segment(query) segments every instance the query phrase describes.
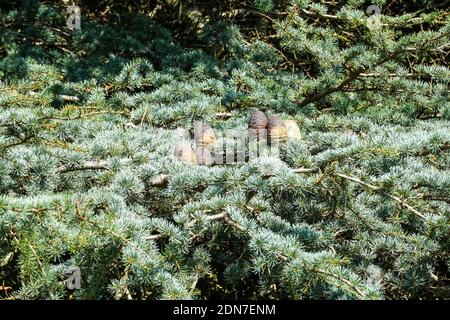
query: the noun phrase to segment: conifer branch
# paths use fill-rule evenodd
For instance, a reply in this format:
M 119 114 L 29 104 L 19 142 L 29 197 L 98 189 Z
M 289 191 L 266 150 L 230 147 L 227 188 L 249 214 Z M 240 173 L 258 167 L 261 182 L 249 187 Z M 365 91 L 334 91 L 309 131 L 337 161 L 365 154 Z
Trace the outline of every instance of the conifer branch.
M 215 221 L 219 221 L 223 220 L 229 224 L 231 224 L 234 226 L 238 226 L 238 228 L 243 228 L 243 227 L 236 224 L 229 219 L 228 218 L 228 214 L 226 211 L 215 215 L 211 215 L 206 217 L 206 221 L 210 222 Z M 167 234 L 164 234 L 161 233 L 157 234 L 151 235 L 145 238 L 147 240 L 158 240 L 167 237 Z M 194 220 L 189 221 L 186 225 L 187 228 L 190 228 L 194 226 L 197 222 L 198 221 L 194 219 Z
M 364 298 L 365 296 L 364 292 L 363 292 L 349 281 L 346 279 L 338 276 L 332 273 L 316 268 L 311 268 L 306 265 L 304 267 L 311 271 L 312 272 L 321 274 L 325 276 L 334 278 L 335 279 L 344 283 L 345 284 L 355 292 L 359 297 L 360 298 Z M 284 262 L 289 262 L 290 260 L 288 257 L 282 254 L 277 255 L 279 259 L 280 260 Z
M 374 191 L 380 192 L 384 195 L 394 200 L 400 204 L 400 205 L 405 207 L 410 211 L 419 217 L 423 219 L 427 219 L 426 218 L 425 216 L 410 205 L 400 198 L 398 197 L 385 192 L 383 190 L 381 187 L 375 186 L 365 182 L 357 178 L 353 177 L 343 174 L 339 173 L 335 173 L 335 175 L 340 177 L 357 183 L 365 186 L 370 189 Z
M 72 165 L 62 165 L 56 168 L 55 171 L 56 174 L 60 174 L 79 171 L 98 170 L 108 170 L 110 169 L 107 161 L 87 161 L 80 165 L 76 166 Z M 168 181 L 169 176 L 166 174 L 159 174 L 150 179 L 150 186 L 161 186 L 165 185 Z M 130 159 L 123 159 L 126 160 L 132 160 Z
M 315 12 L 309 11 L 305 9 L 301 9 L 300 11 L 304 14 L 311 17 L 320 17 L 329 19 L 334 20 L 340 19 L 335 15 L 319 13 L 321 12 Z
M 80 100 L 77 96 L 61 95 L 60 94 L 59 98 L 65 101 L 74 102 L 78 102 Z
M 54 170 L 56 174 L 72 172 L 78 171 L 95 170 L 107 170 L 108 166 L 106 161 L 86 161 L 85 163 L 80 166 L 61 165 Z
M 353 177 L 340 173 L 335 173 L 333 174 L 340 177 L 365 186 L 371 190 L 381 192 L 385 195 L 394 200 L 421 218 L 425 220 L 425 216 L 410 205 L 406 202 L 398 197 L 385 192 L 383 192 L 383 188 L 365 182 L 357 178 Z M 102 161 L 98 162 L 94 161 L 86 161 L 83 165 L 78 167 L 62 166 L 58 167 L 55 171 L 57 173 L 64 173 L 76 171 L 93 170 L 107 170 L 108 168 L 106 161 Z M 166 184 L 169 179 L 169 175 L 165 174 L 161 174 L 152 178 L 150 182 L 150 186 L 162 186 Z M 295 169 L 292 169 L 293 172 L 298 174 L 303 173 L 315 173 L 319 172 L 319 168 L 299 168 Z M 211 221 L 225 218 L 227 214 L 219 214 L 218 216 L 214 216 L 210 217 Z M 272 174 L 268 174 L 267 177 L 274 175 Z M 163 236 L 157 236 L 156 240 L 157 239 Z M 195 224 L 195 221 L 191 222 Z

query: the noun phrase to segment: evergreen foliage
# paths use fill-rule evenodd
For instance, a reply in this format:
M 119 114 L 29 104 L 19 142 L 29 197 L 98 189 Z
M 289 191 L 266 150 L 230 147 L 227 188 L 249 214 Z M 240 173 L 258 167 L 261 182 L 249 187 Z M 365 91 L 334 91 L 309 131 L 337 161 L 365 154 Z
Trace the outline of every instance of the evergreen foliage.
M 67 30 L 64 2 L 27 0 L 1 3 L 0 24 L 0 297 L 7 299 L 185 299 L 240 298 L 262 299 L 449 299 L 450 295 L 450 118 L 448 57 L 450 24 L 444 1 L 312 1 L 306 0 L 222 1 L 219 11 L 202 1 L 132 1 L 125 12 L 124 1 L 102 1 L 95 6 L 79 1 L 83 16 L 80 30 Z M 193 132 L 196 120 L 206 122 L 216 129 L 233 129 L 246 134 L 249 117 L 255 108 L 297 122 L 303 137 L 282 143 L 279 157 L 264 157 L 240 164 L 205 166 L 182 163 L 173 155 L 176 143 L 192 143 L 180 128 Z M 70 266 L 79 266 L 82 278 L 80 290 L 68 290 L 62 274 Z M 366 8 L 373 3 L 381 7 L 381 28 L 369 29 Z M 221 136 L 216 143 L 233 143 Z

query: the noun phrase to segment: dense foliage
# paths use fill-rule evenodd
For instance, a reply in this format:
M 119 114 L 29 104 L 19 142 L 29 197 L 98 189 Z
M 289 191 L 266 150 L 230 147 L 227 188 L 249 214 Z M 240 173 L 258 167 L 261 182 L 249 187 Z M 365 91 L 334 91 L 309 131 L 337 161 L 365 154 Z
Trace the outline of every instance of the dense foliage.
M 0 297 L 8 299 L 180 299 L 184 298 L 363 299 L 448 299 L 450 295 L 450 118 L 448 57 L 450 26 L 446 1 L 342 1 L 277 0 L 236 1 L 100 1 L 96 6 L 80 0 L 82 11 L 81 29 L 72 31 L 66 28 L 66 5 L 60 1 L 27 1 L 1 2 L 0 21 Z M 234 129 L 246 134 L 249 117 L 255 108 L 296 121 L 303 137 L 282 143 L 279 157 L 264 157 L 241 164 L 206 166 L 182 163 L 174 154 L 174 146 L 181 141 L 192 142 L 181 128 L 193 131 L 195 121 L 205 121 L 216 129 Z M 64 271 L 72 265 L 81 268 L 81 290 L 69 290 L 64 282 Z M 367 7 L 372 4 L 381 6 L 381 28 L 368 28 Z M 223 138 L 216 143 L 233 143 Z

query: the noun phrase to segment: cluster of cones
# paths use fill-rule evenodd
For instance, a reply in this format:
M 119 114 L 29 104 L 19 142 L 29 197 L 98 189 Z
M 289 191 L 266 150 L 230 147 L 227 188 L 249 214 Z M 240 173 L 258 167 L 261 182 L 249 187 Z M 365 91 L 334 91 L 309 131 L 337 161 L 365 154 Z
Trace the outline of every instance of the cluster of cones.
M 274 114 L 268 117 L 260 110 L 257 110 L 252 113 L 248 124 L 249 138 L 255 140 L 266 140 L 271 144 L 278 143 L 282 143 L 290 139 L 300 139 L 301 135 L 300 130 L 296 122 L 292 120 L 283 120 Z M 174 153 L 177 159 L 185 163 L 210 166 L 214 164 L 215 160 L 212 154 L 216 141 L 216 135 L 214 130 L 210 125 L 202 123 L 201 125 L 196 127 L 194 135 L 195 141 L 195 152 L 189 143 L 183 142 L 177 144 Z
M 202 123 L 201 125 L 195 128 L 195 135 L 194 133 L 196 147 L 195 151 L 192 149 L 190 144 L 185 142 L 179 143 L 176 145 L 174 155 L 181 161 L 186 163 L 210 166 L 214 163 L 214 158 L 212 155 L 212 151 L 216 142 L 216 136 L 214 130 L 210 125 Z
M 301 139 L 301 133 L 299 128 L 296 122 L 292 120 L 283 120 L 276 115 L 272 115 L 268 117 L 260 110 L 256 110 L 251 116 L 248 125 L 250 138 L 255 136 L 259 139 L 267 139 L 269 143 L 278 143 L 287 141 L 289 139 Z

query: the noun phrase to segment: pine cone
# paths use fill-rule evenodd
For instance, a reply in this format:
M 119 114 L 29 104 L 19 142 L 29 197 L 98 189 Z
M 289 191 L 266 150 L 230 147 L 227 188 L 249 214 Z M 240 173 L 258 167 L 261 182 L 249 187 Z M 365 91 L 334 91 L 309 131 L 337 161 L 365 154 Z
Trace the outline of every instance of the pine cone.
M 287 130 L 284 123 L 278 116 L 274 115 L 273 115 L 269 117 L 268 126 L 267 125 L 268 131 L 268 138 L 269 142 L 283 142 L 287 140 Z
M 301 133 L 299 128 L 297 124 L 294 120 L 285 120 L 284 123 L 285 126 L 287 131 L 287 137 L 290 139 L 301 139 Z
M 197 164 L 200 165 L 210 166 L 214 164 L 214 159 L 212 155 L 211 149 L 207 147 L 198 147 L 196 153 Z
M 248 125 L 248 131 L 249 139 L 253 141 L 256 140 L 264 139 L 264 141 L 267 137 L 267 131 L 266 127 L 267 127 L 268 120 L 266 116 L 262 111 L 258 110 L 257 110 L 252 113 Z
M 214 130 L 210 125 L 203 123 L 202 122 L 195 130 L 195 137 L 196 145 L 199 147 L 205 147 L 214 145 L 216 141 L 216 138 Z
M 258 110 L 257 110 L 253 112 L 250 118 L 248 125 L 249 129 L 257 129 L 255 130 L 265 129 L 268 123 L 268 120 L 266 116 L 262 111 Z
M 174 154 L 178 159 L 179 160 L 185 163 L 194 164 L 196 164 L 196 155 L 189 144 L 185 143 L 178 143 L 175 148 Z

